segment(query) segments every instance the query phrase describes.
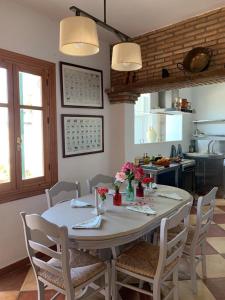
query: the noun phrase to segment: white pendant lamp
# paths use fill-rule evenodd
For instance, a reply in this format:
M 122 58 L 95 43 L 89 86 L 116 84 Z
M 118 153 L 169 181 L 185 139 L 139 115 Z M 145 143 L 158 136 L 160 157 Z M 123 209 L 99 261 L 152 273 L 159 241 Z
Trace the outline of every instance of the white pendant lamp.
M 123 42 L 113 46 L 112 57 L 112 62 L 111 66 L 113 70 L 120 71 L 134 71 L 142 68 L 141 48 L 140 47 L 137 43 L 127 42 Z
M 77 56 L 87 56 L 95 54 L 99 52 L 99 44 L 97 32 L 96 25 L 95 21 L 87 17 L 81 16 L 72 16 L 61 20 L 60 25 L 60 41 L 59 50 L 63 53 L 68 55 Z
M 71 6 L 70 10 L 76 14 L 76 15 L 72 17 L 68 17 L 64 19 L 60 22 L 60 43 L 59 48 L 61 52 L 68 55 L 79 56 L 87 56 L 95 54 L 99 52 L 99 44 L 96 26 L 96 23 L 103 28 L 112 32 L 116 34 L 122 42 L 114 45 L 112 55 L 112 69 L 119 71 L 135 71 L 142 68 L 141 50 L 139 45 L 137 43 L 129 42 L 130 37 L 125 34 L 121 32 L 117 29 L 107 24 L 106 19 L 106 0 L 104 0 L 104 21 L 100 20 L 86 12 L 75 6 Z

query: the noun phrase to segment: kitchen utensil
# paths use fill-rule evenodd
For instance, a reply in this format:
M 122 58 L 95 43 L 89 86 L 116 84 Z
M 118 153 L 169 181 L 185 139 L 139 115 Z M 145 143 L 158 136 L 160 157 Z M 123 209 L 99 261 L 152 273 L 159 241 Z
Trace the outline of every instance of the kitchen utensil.
M 211 58 L 213 54 L 212 50 L 208 48 L 200 47 L 193 48 L 193 49 L 187 53 L 183 61 L 183 63 L 179 63 L 177 64 L 177 68 L 182 71 L 186 71 L 192 73 L 196 73 L 201 72 L 207 69 L 209 65 Z

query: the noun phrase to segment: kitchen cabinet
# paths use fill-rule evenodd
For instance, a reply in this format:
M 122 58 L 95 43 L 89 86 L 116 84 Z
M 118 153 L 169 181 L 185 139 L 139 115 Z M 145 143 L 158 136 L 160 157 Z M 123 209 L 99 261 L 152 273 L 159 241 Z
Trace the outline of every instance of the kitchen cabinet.
M 218 196 L 224 197 L 224 158 L 222 157 L 215 158 L 205 157 L 195 157 L 191 156 L 196 162 L 195 182 L 196 186 L 196 193 L 200 195 L 203 194 L 208 193 L 215 185 L 219 188 L 218 192 Z

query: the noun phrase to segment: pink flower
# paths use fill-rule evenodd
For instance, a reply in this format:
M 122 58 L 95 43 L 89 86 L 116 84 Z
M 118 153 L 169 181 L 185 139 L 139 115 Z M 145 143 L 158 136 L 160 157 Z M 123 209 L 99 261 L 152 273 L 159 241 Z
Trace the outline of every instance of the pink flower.
M 124 173 L 131 171 L 129 172 L 133 172 L 135 169 L 135 168 L 134 164 L 130 162 L 126 162 L 122 167 L 121 172 L 125 172 Z
M 138 181 L 142 181 L 142 179 L 144 176 L 144 171 L 141 167 L 137 167 L 135 170 L 134 176 L 135 174 L 135 179 Z
M 126 174 L 125 173 L 121 171 L 122 172 L 117 172 L 115 176 L 116 180 L 116 181 L 123 182 L 126 180 Z

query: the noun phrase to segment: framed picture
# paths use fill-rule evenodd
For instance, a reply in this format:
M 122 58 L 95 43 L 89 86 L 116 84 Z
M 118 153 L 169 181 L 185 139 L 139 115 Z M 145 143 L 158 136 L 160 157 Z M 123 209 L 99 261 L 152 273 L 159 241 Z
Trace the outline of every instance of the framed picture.
M 80 115 L 65 114 L 61 115 L 62 127 L 62 134 L 63 154 L 63 158 L 68 157 L 82 155 L 104 152 L 104 120 L 103 116 L 89 115 Z
M 84 67 L 64 62 L 60 62 L 60 80 L 61 92 L 62 106 L 65 107 L 95 108 L 102 109 L 104 105 L 103 104 L 103 80 L 102 71 L 100 70 Z

